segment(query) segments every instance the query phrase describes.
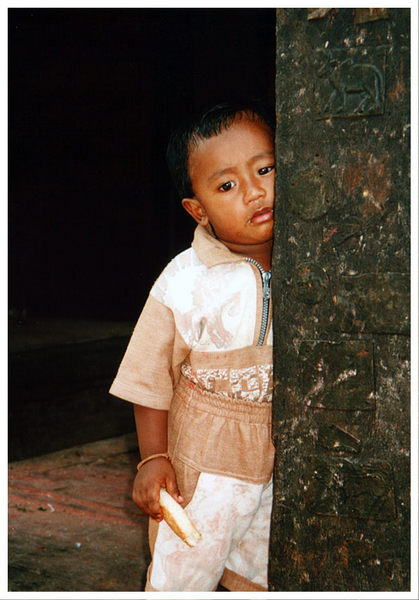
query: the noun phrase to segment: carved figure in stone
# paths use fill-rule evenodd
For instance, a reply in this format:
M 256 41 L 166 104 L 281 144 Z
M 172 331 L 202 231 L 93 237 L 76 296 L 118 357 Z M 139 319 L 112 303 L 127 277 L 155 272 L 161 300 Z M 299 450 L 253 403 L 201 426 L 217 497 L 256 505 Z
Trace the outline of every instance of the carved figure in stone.
M 362 62 L 356 62 L 352 57 L 348 57 L 341 61 L 330 51 L 324 53 L 325 59 L 317 71 L 317 77 L 326 79 L 332 90 L 322 112 L 334 114 L 363 114 L 377 111 L 382 112 L 382 105 L 384 93 L 384 78 L 380 70 L 373 64 Z

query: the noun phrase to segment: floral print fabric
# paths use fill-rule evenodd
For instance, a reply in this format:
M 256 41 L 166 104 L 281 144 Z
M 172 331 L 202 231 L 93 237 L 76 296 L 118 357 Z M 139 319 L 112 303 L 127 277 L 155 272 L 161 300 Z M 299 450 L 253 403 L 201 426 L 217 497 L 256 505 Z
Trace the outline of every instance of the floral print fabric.
M 269 528 L 272 498 L 272 481 L 264 485 L 250 484 L 230 477 L 201 473 L 192 499 L 185 510 L 202 535 L 202 539 L 194 548 L 190 548 L 179 538 L 175 535 L 165 522 L 160 523 L 151 567 L 150 582 L 153 589 L 160 591 L 212 591 L 216 588 L 225 568 L 258 585 L 267 588 L 267 575 Z

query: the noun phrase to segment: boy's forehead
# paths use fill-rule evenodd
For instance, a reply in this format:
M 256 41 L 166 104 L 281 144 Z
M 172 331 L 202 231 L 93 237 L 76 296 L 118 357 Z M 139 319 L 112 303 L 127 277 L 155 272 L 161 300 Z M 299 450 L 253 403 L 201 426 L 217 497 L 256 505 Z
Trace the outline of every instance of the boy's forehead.
M 230 132 L 234 133 L 235 130 L 241 130 L 244 124 L 247 130 L 249 125 L 256 132 L 263 132 L 264 138 L 267 133 L 271 143 L 272 153 L 274 144 L 273 133 L 269 126 L 259 118 L 250 119 L 247 115 L 238 115 L 231 123 L 223 126 L 222 127 L 219 132 L 207 137 L 198 137 L 197 135 L 189 145 L 188 158 L 188 162 L 190 161 L 193 155 L 197 150 L 201 150 L 207 146 L 209 147 L 214 138 L 217 138 L 218 145 L 222 145 L 225 140 L 226 145 L 230 136 L 224 135 Z

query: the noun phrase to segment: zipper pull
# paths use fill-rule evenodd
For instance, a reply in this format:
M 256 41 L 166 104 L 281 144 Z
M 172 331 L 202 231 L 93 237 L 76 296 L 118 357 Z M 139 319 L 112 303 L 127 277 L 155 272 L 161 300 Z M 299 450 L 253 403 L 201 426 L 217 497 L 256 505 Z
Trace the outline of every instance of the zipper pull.
M 261 273 L 262 277 L 262 285 L 263 299 L 266 300 L 270 298 L 270 288 L 271 272 L 269 271 L 267 272 L 263 271 L 265 272 Z

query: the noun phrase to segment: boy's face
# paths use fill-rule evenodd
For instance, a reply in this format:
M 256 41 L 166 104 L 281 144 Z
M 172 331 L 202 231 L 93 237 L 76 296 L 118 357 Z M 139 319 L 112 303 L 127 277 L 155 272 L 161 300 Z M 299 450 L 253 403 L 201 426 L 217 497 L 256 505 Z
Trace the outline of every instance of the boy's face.
M 274 150 L 272 136 L 268 127 L 259 121 L 252 121 L 244 116 L 234 121 L 230 127 L 219 134 L 208 139 L 200 140 L 197 146 L 193 146 L 190 152 L 188 163 L 190 177 L 195 196 L 182 201 L 183 206 L 196 221 L 204 226 L 210 223 L 217 237 L 233 251 L 247 254 L 258 246 L 271 245 L 273 233 L 274 170 Z

